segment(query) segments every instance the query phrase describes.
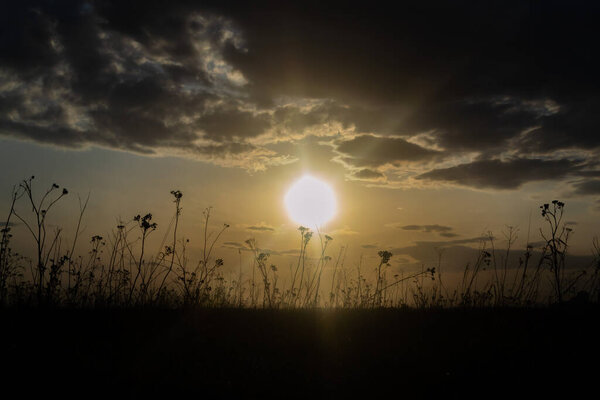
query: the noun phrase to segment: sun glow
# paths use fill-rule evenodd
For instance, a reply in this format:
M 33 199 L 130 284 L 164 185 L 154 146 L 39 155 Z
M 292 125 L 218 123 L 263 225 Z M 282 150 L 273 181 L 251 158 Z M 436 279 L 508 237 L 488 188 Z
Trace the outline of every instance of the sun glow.
M 334 217 L 337 209 L 335 194 L 330 185 L 309 175 L 305 175 L 293 184 L 285 196 L 284 201 L 289 216 L 294 222 L 310 228 L 316 228 L 323 225 Z

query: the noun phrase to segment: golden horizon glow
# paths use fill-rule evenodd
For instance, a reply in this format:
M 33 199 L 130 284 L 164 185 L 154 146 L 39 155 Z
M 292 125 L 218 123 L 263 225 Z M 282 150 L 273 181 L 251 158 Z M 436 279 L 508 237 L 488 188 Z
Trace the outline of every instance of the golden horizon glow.
M 304 175 L 291 186 L 284 198 L 284 203 L 289 216 L 293 221 L 309 228 L 317 228 L 325 224 L 333 218 L 337 211 L 337 203 L 335 194 L 330 185 L 309 175 Z

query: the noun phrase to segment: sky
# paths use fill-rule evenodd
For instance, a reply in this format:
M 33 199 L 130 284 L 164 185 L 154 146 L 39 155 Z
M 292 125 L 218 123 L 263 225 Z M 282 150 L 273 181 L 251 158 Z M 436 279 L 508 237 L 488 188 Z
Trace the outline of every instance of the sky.
M 193 249 L 199 250 L 204 208 L 211 207 L 212 230 L 228 223 L 217 250 L 233 265 L 246 239 L 252 237 L 280 263 L 289 263 L 297 254 L 299 227 L 287 215 L 282 199 L 292 183 L 307 173 L 329 183 L 337 195 L 338 213 L 321 230 L 334 238 L 332 252 L 345 245 L 351 257 L 376 257 L 378 249 L 392 250 L 395 269 L 438 263 L 437 249 L 445 249 L 445 263 L 459 267 L 490 232 L 501 247 L 509 225 L 518 230 L 520 248 L 540 241 L 539 229 L 544 224 L 538 207 L 555 199 L 565 201 L 566 222 L 574 230 L 571 251 L 574 255 L 590 255 L 600 216 L 599 56 L 597 50 L 599 5 L 585 1 L 504 1 L 402 2 L 389 9 L 364 2 L 330 2 L 130 1 L 20 1 L 5 4 L 0 19 L 0 204 L 8 212 L 11 187 L 34 174 L 36 191 L 55 183 L 68 188 L 70 193 L 57 207 L 51 221 L 70 230 L 77 224 L 78 197 L 90 196 L 83 235 L 104 234 L 139 213 L 153 212 L 161 239 L 173 216 L 172 189 L 184 192 L 182 229 Z

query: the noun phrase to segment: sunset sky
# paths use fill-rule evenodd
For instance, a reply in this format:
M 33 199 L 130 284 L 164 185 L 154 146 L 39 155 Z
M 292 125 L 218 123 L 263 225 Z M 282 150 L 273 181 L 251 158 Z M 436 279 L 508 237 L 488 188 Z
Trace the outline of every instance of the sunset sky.
M 592 237 L 600 232 L 600 141 L 598 27 L 599 6 L 592 2 L 498 1 L 408 2 L 389 10 L 371 3 L 303 1 L 291 6 L 288 2 L 170 1 L 108 2 L 50 1 L 6 3 L 0 13 L 0 186 L 0 223 L 8 210 L 12 185 L 34 174 L 37 191 L 54 183 L 69 188 L 69 196 L 58 206 L 51 222 L 72 231 L 77 221 L 78 197 L 91 193 L 83 236 L 106 235 L 122 219 L 128 222 L 135 214 L 152 212 L 159 227 L 156 237 L 161 239 L 174 213 L 171 189 L 184 192 L 182 232 L 198 250 L 203 210 L 211 205 L 214 228 L 229 223 L 218 250 L 230 264 L 237 264 L 237 249 L 251 236 L 280 263 L 289 264 L 299 244 L 298 224 L 288 218 L 283 199 L 291 184 L 307 173 L 330 184 L 337 196 L 338 214 L 321 229 L 333 237 L 332 252 L 347 244 L 349 257 L 374 257 L 379 249 L 392 250 L 395 269 L 438 263 L 435 248 L 446 248 L 448 266 L 478 246 L 481 237 L 491 231 L 502 248 L 507 226 L 519 227 L 518 249 L 541 240 L 539 205 L 558 198 L 566 203 L 566 220 L 573 231 L 572 254 L 590 255 Z

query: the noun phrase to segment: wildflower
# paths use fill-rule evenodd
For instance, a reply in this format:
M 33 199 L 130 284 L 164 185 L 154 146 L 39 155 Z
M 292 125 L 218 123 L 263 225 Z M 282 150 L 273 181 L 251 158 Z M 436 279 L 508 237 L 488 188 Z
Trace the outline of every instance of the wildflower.
M 393 254 L 391 252 L 382 250 L 383 251 L 379 251 L 378 254 L 381 258 L 382 265 L 383 264 L 388 264 L 390 259 L 391 258 Z
M 170 193 L 175 197 L 175 201 L 177 201 L 182 198 L 183 195 L 181 191 L 177 190 L 172 190 Z
M 314 232 L 308 231 L 305 233 L 304 234 L 304 241 L 305 245 L 308 244 L 308 243 L 312 237 L 313 233 Z

